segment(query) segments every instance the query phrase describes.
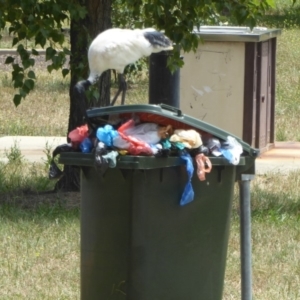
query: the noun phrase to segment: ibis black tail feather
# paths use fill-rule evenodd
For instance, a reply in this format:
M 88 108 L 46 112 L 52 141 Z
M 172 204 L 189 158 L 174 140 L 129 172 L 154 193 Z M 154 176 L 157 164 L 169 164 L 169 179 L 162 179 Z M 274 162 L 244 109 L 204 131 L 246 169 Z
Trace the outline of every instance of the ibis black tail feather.
M 80 81 L 76 84 L 74 88 L 77 90 L 78 94 L 84 95 L 83 96 L 84 98 L 85 92 L 89 87 L 91 84 L 92 83 L 88 80 L 83 80 L 81 81 Z

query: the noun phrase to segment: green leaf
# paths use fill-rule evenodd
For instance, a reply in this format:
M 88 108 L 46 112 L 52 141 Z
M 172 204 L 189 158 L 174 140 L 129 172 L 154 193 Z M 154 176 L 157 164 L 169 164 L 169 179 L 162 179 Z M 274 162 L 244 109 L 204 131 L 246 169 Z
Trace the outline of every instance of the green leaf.
M 53 58 L 57 52 L 56 50 L 51 47 L 48 47 L 46 50 L 46 61 L 47 61 Z
M 22 76 L 24 74 L 17 74 L 21 76 L 17 76 L 16 77 L 14 80 L 14 85 L 13 83 L 14 88 L 18 88 L 23 86 L 23 77 L 25 76 Z
M 10 26 L 9 29 L 9 34 L 11 34 L 14 30 L 15 32 L 15 28 L 12 26 Z
M 18 37 L 14 37 L 12 42 L 12 46 L 16 45 L 19 41 Z
M 18 44 L 17 51 L 19 52 L 23 52 L 21 51 L 25 50 L 24 46 L 25 45 L 21 44 L 19 46 Z
M 69 73 L 69 69 L 64 68 L 62 71 L 63 78 L 64 77 L 66 77 Z
M 19 31 L 18 34 L 19 40 L 25 39 L 26 37 L 26 32 L 24 31 Z
M 35 62 L 35 59 L 31 58 L 29 60 L 30 66 L 34 66 Z
M 50 74 L 54 68 L 53 69 L 53 65 L 49 65 L 48 64 L 47 69 Z
M 24 88 L 24 86 L 20 88 L 19 91 L 20 94 L 22 98 L 25 98 L 27 96 L 28 92 L 26 88 Z
M 40 31 L 35 37 L 35 44 L 38 45 L 42 45 L 40 46 L 44 47 L 46 43 L 46 39 L 42 34 Z
M 10 64 L 14 62 L 14 58 L 10 56 L 8 56 L 5 61 L 5 64 Z
M 36 79 L 35 72 L 31 70 L 31 71 L 28 72 L 27 76 L 32 79 Z
M 28 88 L 29 91 L 33 90 L 35 82 L 34 84 L 34 80 L 30 79 L 26 79 L 24 83 L 24 85 L 27 89 Z
M 34 49 L 32 49 L 32 53 L 33 55 L 38 56 L 39 54 L 39 52 Z
M 13 68 L 14 72 L 19 73 L 21 71 L 23 71 L 23 68 L 18 65 L 20 64 L 13 64 Z
M 25 70 L 26 69 L 30 67 L 31 65 L 30 60 L 28 59 L 24 59 L 23 61 L 22 59 L 22 63 Z
M 31 91 L 33 90 L 34 86 L 34 81 L 31 79 L 26 79 L 24 82 L 22 89 L 23 87 L 23 89 L 26 93 L 27 94 Z
M 274 8 L 275 6 L 275 1 L 273 0 L 266 0 L 267 4 L 271 7 Z
M 71 55 L 71 51 L 68 49 L 64 47 L 63 50 L 63 52 L 67 55 Z
M 21 95 L 17 94 L 15 94 L 13 100 L 14 103 L 16 107 L 21 103 L 21 99 L 22 99 Z

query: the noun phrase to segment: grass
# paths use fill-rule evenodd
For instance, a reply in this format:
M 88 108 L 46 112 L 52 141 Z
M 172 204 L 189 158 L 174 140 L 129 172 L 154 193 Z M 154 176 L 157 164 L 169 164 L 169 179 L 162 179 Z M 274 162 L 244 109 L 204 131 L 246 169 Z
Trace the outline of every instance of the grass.
M 49 161 L 33 164 L 26 161 L 15 144 L 11 149 L 5 152 L 6 163 L 0 162 L 0 236 L 1 240 L 0 249 L 0 299 L 38 299 L 79 299 L 79 242 L 80 238 L 79 227 L 79 209 L 80 197 L 78 193 L 50 193 L 44 192 L 53 189 L 55 182 L 49 180 L 47 176 Z M 44 153 L 48 153 L 47 146 Z
M 39 71 L 36 89 L 17 107 L 14 106 L 12 99 L 14 92 L 13 86 L 10 80 L 11 76 L 8 71 L 3 71 L 0 78 L 1 95 L 0 130 L 0 135 L 10 135 L 55 136 L 65 136 L 67 132 L 69 102 L 68 89 L 69 82 L 68 78 L 63 79 L 59 72 L 54 72 L 50 75 L 43 71 Z
M 272 213 L 263 217 L 252 217 L 252 241 L 253 283 L 253 299 L 267 300 L 272 299 L 280 300 L 281 299 L 299 299 L 300 293 L 299 285 L 300 277 L 300 265 L 298 257 L 300 253 L 299 248 L 299 242 L 300 238 L 299 231 L 300 227 L 299 222 L 299 217 Z M 240 256 L 239 251 L 240 243 L 238 218 L 235 214 L 232 221 L 231 234 L 229 243 L 226 274 L 225 281 L 224 299 L 241 299 L 240 284 Z
M 15 92 L 10 79 L 11 77 L 10 73 L 6 70 L 0 73 L 0 84 L 1 94 L 0 103 L 1 107 L 0 114 L 0 135 L 19 135 L 42 136 L 66 136 L 68 127 L 69 107 L 69 76 L 62 78 L 60 72 L 53 71 L 50 75 L 45 70 L 40 69 L 36 71 L 38 78 L 35 90 L 17 107 L 14 106 L 12 99 Z M 129 89 L 127 95 L 127 103 L 146 103 L 148 92 L 148 85 L 146 80 L 142 78 L 137 82 L 137 78 L 133 78 L 129 83 Z M 113 87 L 112 94 L 116 91 Z
M 294 129 L 299 128 L 300 124 L 299 113 L 300 115 L 300 107 L 297 100 L 300 98 L 300 64 L 299 60 L 300 54 L 300 42 L 297 37 L 300 33 L 300 28 L 294 28 L 288 30 L 284 29 L 282 35 L 278 39 L 277 64 L 277 72 L 276 115 L 275 119 L 276 129 L 276 139 L 279 141 L 291 140 L 296 141 L 300 141 L 300 132 Z
M 300 254 L 299 244 L 300 238 L 300 171 L 296 171 L 285 175 L 273 173 L 257 176 L 252 184 L 251 200 L 252 204 L 252 217 L 253 283 L 253 293 L 254 299 L 266 300 L 271 299 L 299 299 L 300 295 L 300 264 L 297 258 Z M 224 299 L 241 299 L 240 292 L 240 279 L 239 275 L 240 259 L 239 249 L 240 245 L 238 207 L 238 199 L 236 195 L 232 220 L 231 234 L 229 244 L 224 296 Z
M 46 145 L 45 151 L 46 161 L 41 164 L 31 164 L 25 161 L 16 144 L 4 154 L 8 162 L 0 165 L 0 299 L 37 299 L 79 299 L 79 208 L 80 198 L 77 193 L 54 194 L 42 193 L 52 189 L 55 183 L 47 179 L 50 151 Z M 253 286 L 254 299 L 267 300 L 300 299 L 300 247 L 300 171 L 284 175 L 277 173 L 258 175 L 252 183 L 251 195 L 252 209 Z M 1 65 L 0 82 L 0 135 L 24 135 L 63 136 L 67 133 L 69 106 L 69 77 L 63 79 L 57 71 L 49 74 L 41 69 L 37 71 L 38 79 L 35 91 L 16 109 L 12 102 L 13 88 L 10 78 L 10 72 L 6 67 Z M 276 140 L 281 141 L 287 140 L 300 141 L 299 121 L 300 51 L 299 29 L 296 9 L 288 11 L 290 0 L 276 1 L 276 8 L 265 21 L 268 27 L 283 27 L 283 33 L 278 39 L 277 61 L 276 132 Z M 240 299 L 240 251 L 238 190 L 236 190 L 233 208 L 223 300 Z M 146 103 L 148 90 L 147 80 L 134 78 L 130 86 L 127 99 L 130 103 Z
M 58 204 L 51 205 L 51 207 L 44 204 L 34 209 L 27 210 L 9 205 L 2 205 L 0 208 L 0 220 L 1 224 L 0 231 L 1 240 L 0 253 L 0 282 L 1 292 L 0 299 L 14 300 L 17 299 L 79 299 L 79 227 L 78 209 L 72 209 L 68 210 L 64 209 Z

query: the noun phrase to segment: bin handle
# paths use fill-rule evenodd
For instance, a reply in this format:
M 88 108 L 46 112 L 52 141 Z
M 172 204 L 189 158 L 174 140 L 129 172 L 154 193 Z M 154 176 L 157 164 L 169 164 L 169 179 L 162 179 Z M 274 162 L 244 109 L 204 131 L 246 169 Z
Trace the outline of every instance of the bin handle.
M 162 108 L 176 113 L 178 117 L 181 117 L 182 115 L 182 111 L 179 109 L 175 107 L 162 103 L 160 105 L 161 109 Z

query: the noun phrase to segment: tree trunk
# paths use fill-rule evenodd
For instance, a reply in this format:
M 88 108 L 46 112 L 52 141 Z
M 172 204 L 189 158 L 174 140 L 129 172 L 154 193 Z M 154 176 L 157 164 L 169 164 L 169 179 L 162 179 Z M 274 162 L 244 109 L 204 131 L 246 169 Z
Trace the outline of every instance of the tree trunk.
M 101 106 L 107 106 L 110 102 L 110 71 L 104 72 L 97 83 L 97 87 L 100 95 L 99 99 L 78 99 L 73 92 L 75 84 L 80 80 L 88 78 L 88 68 L 87 53 L 90 42 L 101 32 L 111 27 L 111 0 L 81 0 L 81 5 L 85 6 L 88 12 L 86 17 L 84 19 L 76 20 L 71 20 L 70 36 L 71 52 L 70 62 L 71 76 L 70 88 L 69 92 L 70 96 L 70 110 L 68 132 L 84 124 L 84 119 L 83 110 L 90 107 Z M 57 183 L 56 188 L 61 190 L 78 191 L 80 188 L 79 169 L 71 166 L 64 166 L 64 175 Z

